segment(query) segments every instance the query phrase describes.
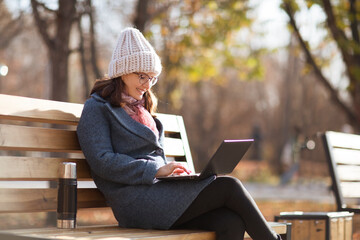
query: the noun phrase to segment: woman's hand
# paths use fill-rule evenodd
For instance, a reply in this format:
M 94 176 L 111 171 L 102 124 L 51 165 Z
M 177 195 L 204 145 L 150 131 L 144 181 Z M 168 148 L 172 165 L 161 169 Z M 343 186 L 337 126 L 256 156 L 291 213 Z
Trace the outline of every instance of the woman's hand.
M 186 174 L 190 174 L 192 172 L 186 168 L 182 163 L 175 162 L 171 162 L 167 164 L 161 167 L 160 167 L 155 176 L 156 177 L 161 177 L 171 175 L 171 174 L 176 175 L 180 175 L 186 173 Z

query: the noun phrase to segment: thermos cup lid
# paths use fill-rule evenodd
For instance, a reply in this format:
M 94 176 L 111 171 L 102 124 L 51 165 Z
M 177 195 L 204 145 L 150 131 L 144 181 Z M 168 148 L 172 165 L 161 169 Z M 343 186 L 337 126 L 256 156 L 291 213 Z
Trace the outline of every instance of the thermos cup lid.
M 60 164 L 59 173 L 59 178 L 70 179 L 75 179 L 77 178 L 76 171 L 76 163 L 70 162 L 64 162 Z

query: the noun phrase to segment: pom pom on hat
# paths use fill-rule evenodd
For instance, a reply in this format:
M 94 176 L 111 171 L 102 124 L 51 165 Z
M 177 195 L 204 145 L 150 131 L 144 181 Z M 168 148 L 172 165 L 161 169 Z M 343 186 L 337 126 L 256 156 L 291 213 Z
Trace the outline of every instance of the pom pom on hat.
M 108 68 L 108 77 L 113 78 L 128 74 L 135 72 L 143 72 L 145 73 L 150 72 L 155 73 L 157 77 L 161 72 L 162 68 L 161 61 L 159 57 L 156 53 L 154 49 L 139 30 L 134 28 L 126 28 L 121 32 L 117 42 L 116 46 L 113 51 L 111 61 Z

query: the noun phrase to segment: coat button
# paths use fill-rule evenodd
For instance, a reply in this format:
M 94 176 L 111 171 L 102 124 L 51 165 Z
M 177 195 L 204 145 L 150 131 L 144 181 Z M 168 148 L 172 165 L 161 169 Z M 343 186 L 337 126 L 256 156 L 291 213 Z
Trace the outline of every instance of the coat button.
M 163 154 L 163 150 L 160 148 L 159 147 L 156 151 L 156 152 L 158 155 L 162 155 Z

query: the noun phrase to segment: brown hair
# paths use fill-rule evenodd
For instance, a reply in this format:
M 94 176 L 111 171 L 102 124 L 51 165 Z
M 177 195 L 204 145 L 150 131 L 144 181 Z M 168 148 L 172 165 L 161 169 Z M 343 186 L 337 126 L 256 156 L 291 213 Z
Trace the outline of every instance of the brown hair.
M 121 107 L 125 104 L 122 98 L 121 93 L 125 90 L 125 85 L 120 76 L 115 78 L 111 78 L 97 79 L 91 91 L 91 94 L 96 93 L 104 99 L 110 102 L 111 105 L 115 107 Z M 144 93 L 145 104 L 144 106 L 152 115 L 156 112 L 157 104 L 157 100 L 156 96 L 152 92 L 150 88 L 148 91 Z

